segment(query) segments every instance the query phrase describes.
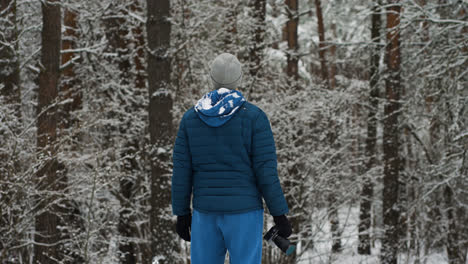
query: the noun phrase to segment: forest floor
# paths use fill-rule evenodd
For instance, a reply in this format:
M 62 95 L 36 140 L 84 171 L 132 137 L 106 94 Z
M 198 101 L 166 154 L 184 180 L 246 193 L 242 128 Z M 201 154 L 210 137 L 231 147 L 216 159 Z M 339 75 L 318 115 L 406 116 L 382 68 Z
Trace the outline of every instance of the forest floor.
M 331 253 L 332 242 L 329 221 L 326 220 L 326 210 L 322 210 L 316 213 L 313 219 L 315 219 L 313 225 L 314 245 L 313 249 L 306 252 L 300 256 L 298 263 L 303 264 L 379 264 L 380 241 L 376 240 L 371 250 L 371 255 L 367 256 L 357 254 L 358 238 L 359 207 L 348 207 L 339 209 L 339 215 L 340 227 L 342 231 L 341 241 L 342 247 L 341 253 Z M 445 252 L 434 252 L 424 256 L 420 256 L 420 264 L 443 264 L 447 263 L 447 258 Z M 409 256 L 406 254 L 400 254 L 398 263 L 406 263 L 410 264 L 415 263 L 415 255 Z

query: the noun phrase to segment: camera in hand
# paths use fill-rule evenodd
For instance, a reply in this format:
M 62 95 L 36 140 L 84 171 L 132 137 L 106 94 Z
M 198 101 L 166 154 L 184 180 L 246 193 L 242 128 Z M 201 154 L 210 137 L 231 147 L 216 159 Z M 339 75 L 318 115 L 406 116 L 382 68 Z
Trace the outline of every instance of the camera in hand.
M 280 236 L 279 236 L 278 232 L 279 230 L 275 224 L 264 236 L 264 238 L 270 245 L 275 245 L 279 248 L 287 255 L 288 255 L 292 254 L 295 250 L 295 246 L 291 244 L 289 240 Z

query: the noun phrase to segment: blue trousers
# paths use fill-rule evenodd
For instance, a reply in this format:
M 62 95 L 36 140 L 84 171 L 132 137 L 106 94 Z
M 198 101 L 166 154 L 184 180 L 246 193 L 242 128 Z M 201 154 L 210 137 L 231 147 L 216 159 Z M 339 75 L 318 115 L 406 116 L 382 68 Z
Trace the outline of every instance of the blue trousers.
M 191 227 L 191 264 L 224 264 L 226 251 L 229 251 L 230 264 L 260 264 L 262 255 L 263 213 L 264 209 L 255 210 L 244 213 L 232 214 L 207 214 L 194 210 L 193 211 Z

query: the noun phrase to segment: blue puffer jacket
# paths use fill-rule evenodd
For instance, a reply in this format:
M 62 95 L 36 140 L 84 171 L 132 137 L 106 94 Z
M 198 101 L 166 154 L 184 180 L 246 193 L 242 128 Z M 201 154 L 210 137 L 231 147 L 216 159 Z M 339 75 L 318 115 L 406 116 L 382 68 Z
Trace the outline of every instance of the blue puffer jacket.
M 277 159 L 275 145 L 269 120 L 266 115 L 261 109 L 245 100 L 241 93 L 235 90 L 221 88 L 207 94 L 193 107 L 186 112 L 181 120 L 173 152 L 173 169 L 171 193 L 173 215 L 184 215 L 191 212 L 190 207 L 191 195 L 193 186 L 193 208 L 203 213 L 240 213 L 263 208 L 262 195 L 272 216 L 286 214 L 289 210 L 280 183 L 277 172 Z

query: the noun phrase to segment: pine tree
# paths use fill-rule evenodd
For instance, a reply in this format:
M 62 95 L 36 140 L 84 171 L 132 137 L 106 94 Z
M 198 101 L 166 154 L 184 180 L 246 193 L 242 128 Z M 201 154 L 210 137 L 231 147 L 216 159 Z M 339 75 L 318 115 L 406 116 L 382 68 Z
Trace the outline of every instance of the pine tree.
M 167 214 L 172 214 L 166 210 L 170 203 L 170 192 L 167 191 L 170 185 L 170 172 L 168 165 L 170 158 L 168 154 L 172 146 L 173 133 L 172 118 L 172 104 L 170 75 L 171 57 L 169 54 L 171 25 L 168 19 L 170 15 L 170 4 L 169 0 L 147 0 L 148 17 L 147 21 L 148 59 L 148 64 L 147 69 L 148 73 L 149 105 L 149 125 L 150 141 L 152 149 L 151 156 L 151 197 L 150 228 L 151 250 L 155 256 L 161 256 L 165 259 L 163 263 L 175 263 L 173 252 L 179 251 L 176 234 L 173 231 L 173 222 Z
M 325 42 L 325 31 L 322 12 L 321 4 L 321 0 L 315 0 L 315 4 L 317 17 L 318 28 L 319 38 L 319 54 L 321 66 L 321 73 L 322 79 L 326 84 L 327 87 L 330 87 L 329 82 L 329 77 L 327 65 L 326 55 L 326 51 L 327 47 L 324 42 Z
M 298 0 L 285 0 L 286 8 L 286 12 L 288 15 L 288 20 L 286 24 L 286 29 L 283 36 L 287 41 L 288 45 L 288 49 L 286 54 L 287 56 L 287 66 L 286 70 L 287 76 L 291 77 L 297 81 L 299 77 L 298 72 L 298 38 L 297 31 L 299 19 L 297 11 L 298 11 Z
M 60 231 L 58 228 L 59 223 L 57 197 L 53 192 L 60 192 L 60 181 L 57 177 L 56 138 L 57 140 L 57 107 L 58 85 L 60 73 L 61 25 L 61 13 L 60 0 L 49 1 L 41 2 L 42 12 L 43 17 L 41 61 L 42 67 L 40 71 L 39 80 L 37 119 L 37 149 L 39 154 L 40 166 L 37 172 L 37 188 L 40 192 L 37 202 L 38 212 L 35 220 L 35 230 L 34 263 L 48 263 L 62 259 L 60 244 L 61 236 Z
M 379 55 L 381 17 L 380 12 L 380 1 L 378 0 L 373 3 L 372 12 L 371 38 L 373 45 L 370 63 L 370 79 L 369 84 L 370 88 L 369 101 L 370 104 L 367 121 L 367 136 L 365 145 L 366 149 L 366 156 L 367 160 L 366 165 L 366 171 L 369 172 L 374 166 L 376 162 L 377 121 L 376 117 L 376 113 L 378 110 L 378 94 L 379 67 L 380 53 Z M 359 234 L 359 240 L 358 253 L 369 255 L 371 254 L 370 232 L 371 222 L 371 212 L 373 196 L 373 184 L 370 175 L 366 175 L 363 184 L 361 195 Z
M 384 162 L 383 217 L 385 232 L 382 242 L 382 247 L 381 262 L 384 264 L 396 264 L 399 246 L 399 232 L 398 228 L 399 218 L 398 191 L 399 183 L 399 178 L 402 167 L 399 151 L 400 149 L 400 139 L 399 120 L 401 105 L 400 99 L 401 93 L 400 66 L 401 61 L 400 54 L 400 35 L 399 31 L 400 15 L 401 6 L 399 1 L 390 1 L 387 7 L 387 30 L 386 39 L 387 43 L 386 50 L 386 54 L 387 75 L 385 80 L 386 90 L 386 100 L 384 110 L 385 118 L 384 123 L 383 146 Z

